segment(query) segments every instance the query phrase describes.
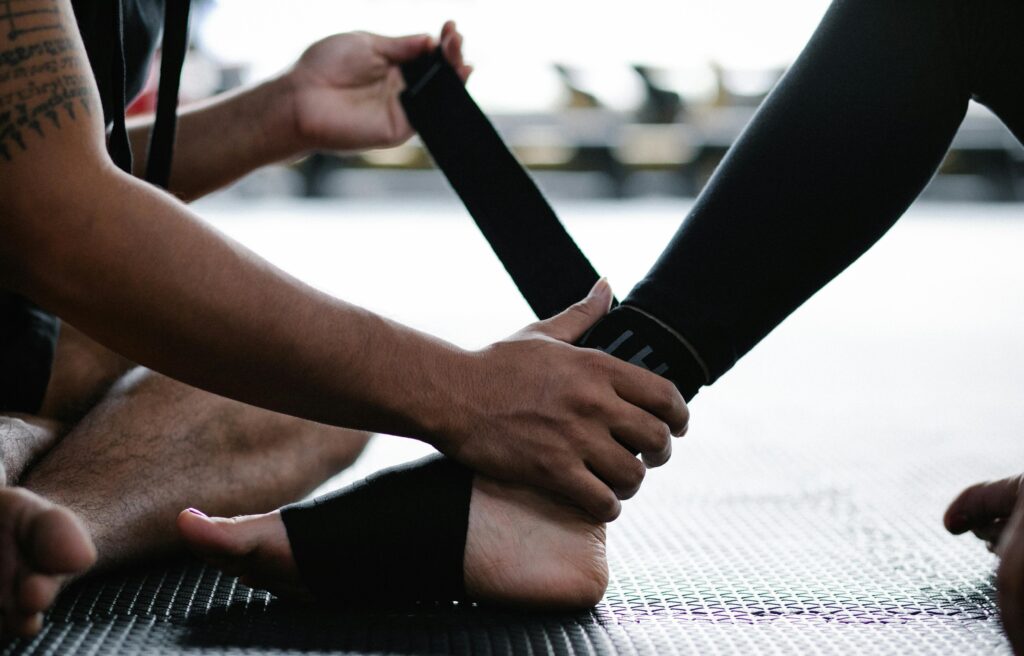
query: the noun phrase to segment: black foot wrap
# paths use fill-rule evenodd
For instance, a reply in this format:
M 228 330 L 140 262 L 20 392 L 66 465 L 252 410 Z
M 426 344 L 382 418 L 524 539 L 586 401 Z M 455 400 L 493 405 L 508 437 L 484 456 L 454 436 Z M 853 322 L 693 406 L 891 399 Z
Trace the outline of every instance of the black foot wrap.
M 439 455 L 381 471 L 335 493 L 285 507 L 281 512 L 296 563 L 305 584 L 320 600 L 345 603 L 401 604 L 422 601 L 453 601 L 465 599 L 463 565 L 473 474 L 469 469 Z
M 661 323 L 641 311 L 626 305 L 620 305 L 599 321 L 580 341 L 577 345 L 601 350 L 622 360 L 643 367 L 672 381 L 688 403 L 695 396 L 699 388 L 707 382 L 705 371 L 683 339 Z

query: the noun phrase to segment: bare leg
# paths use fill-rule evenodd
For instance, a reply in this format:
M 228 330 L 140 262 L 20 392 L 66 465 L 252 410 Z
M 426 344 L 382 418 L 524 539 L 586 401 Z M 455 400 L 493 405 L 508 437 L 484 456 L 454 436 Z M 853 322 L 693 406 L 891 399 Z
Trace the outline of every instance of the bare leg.
M 0 417 L 0 442 L 4 481 L 24 483 L 24 488 L 0 488 L 0 609 L 5 633 L 34 634 L 41 624 L 40 612 L 50 605 L 67 576 L 80 574 L 98 561 L 104 567 L 171 550 L 178 544 L 173 518 L 184 505 L 204 503 L 222 513 L 258 513 L 298 499 L 356 459 L 368 440 L 368 434 L 329 427 L 271 413 L 211 395 L 144 370 L 131 368 L 131 364 L 65 325 L 41 417 Z
M 583 608 L 595 605 L 602 598 L 609 578 L 605 550 L 605 525 L 596 523 L 584 512 L 528 488 L 511 486 L 478 476 L 474 480 L 463 569 L 468 593 L 471 599 L 532 608 Z M 247 583 L 293 599 L 311 598 L 301 583 L 280 512 L 228 519 L 207 517 L 192 510 L 180 514 L 177 524 L 189 546 L 211 564 L 241 577 Z
M 370 437 L 365 433 L 334 428 L 265 411 L 204 392 L 142 369 L 128 373 L 23 480 L 26 488 L 53 503 L 72 510 L 83 521 L 97 548 L 100 566 L 108 566 L 169 551 L 179 544 L 173 523 L 180 508 L 200 504 L 225 514 L 261 512 L 298 499 L 354 461 Z
M 64 326 L 58 342 L 55 363 L 41 416 L 11 415 L 0 417 L 0 593 L 3 633 L 25 635 L 37 632 L 41 624 L 41 612 L 52 603 L 67 576 L 82 573 L 96 561 L 95 548 L 80 519 L 71 512 L 21 488 L 5 487 L 19 483 L 24 474 L 60 441 L 69 426 L 89 408 L 131 364 L 87 338 L 69 326 Z

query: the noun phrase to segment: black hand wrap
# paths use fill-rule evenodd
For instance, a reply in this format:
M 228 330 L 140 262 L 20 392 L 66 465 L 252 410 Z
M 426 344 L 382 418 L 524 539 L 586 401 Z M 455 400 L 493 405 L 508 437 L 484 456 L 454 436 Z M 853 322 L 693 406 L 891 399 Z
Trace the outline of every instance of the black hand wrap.
M 385 470 L 329 495 L 284 507 L 281 512 L 296 563 L 306 586 L 321 600 L 340 603 L 394 604 L 421 601 L 451 601 L 465 599 L 463 564 L 473 477 L 471 470 L 441 456 L 433 456 Z

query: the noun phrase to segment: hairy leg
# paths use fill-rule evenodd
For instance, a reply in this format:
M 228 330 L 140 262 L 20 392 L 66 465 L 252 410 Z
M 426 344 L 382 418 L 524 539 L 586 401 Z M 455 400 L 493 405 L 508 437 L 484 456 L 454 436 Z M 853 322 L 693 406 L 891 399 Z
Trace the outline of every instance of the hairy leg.
M 467 594 L 471 599 L 520 607 L 550 609 L 573 609 L 589 607 L 599 602 L 607 586 L 608 572 L 605 549 L 606 528 L 584 512 L 532 489 L 506 484 L 476 475 L 473 482 L 463 564 Z M 230 518 L 210 518 L 194 510 L 180 513 L 178 527 L 190 548 L 213 565 L 242 578 L 247 584 L 267 589 L 284 597 L 306 600 L 313 598 L 301 581 L 280 511 L 258 515 Z M 353 564 L 339 561 L 338 568 L 349 567 Z
M 273 413 L 215 396 L 139 368 L 126 375 L 106 395 L 23 480 L 26 488 L 51 502 L 73 511 L 83 522 L 97 547 L 100 567 L 167 552 L 179 544 L 173 521 L 181 507 L 201 504 L 221 514 L 258 513 L 298 499 L 355 460 L 370 437 L 365 433 L 329 427 Z

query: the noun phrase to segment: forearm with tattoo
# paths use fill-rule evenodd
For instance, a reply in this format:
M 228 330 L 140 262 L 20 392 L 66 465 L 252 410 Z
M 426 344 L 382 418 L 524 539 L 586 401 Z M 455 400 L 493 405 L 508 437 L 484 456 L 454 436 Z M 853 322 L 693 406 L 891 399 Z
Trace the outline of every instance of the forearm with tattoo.
M 75 54 L 77 43 L 66 34 L 65 28 L 59 19 L 60 13 L 56 0 L 0 0 L 0 30 L 6 32 L 6 43 L 0 48 L 0 158 L 10 163 L 19 151 L 27 151 L 29 142 L 26 134 L 30 131 L 43 138 L 47 127 L 59 130 L 62 119 L 75 120 L 79 109 L 91 114 L 91 97 L 90 80 L 82 72 L 81 59 Z

